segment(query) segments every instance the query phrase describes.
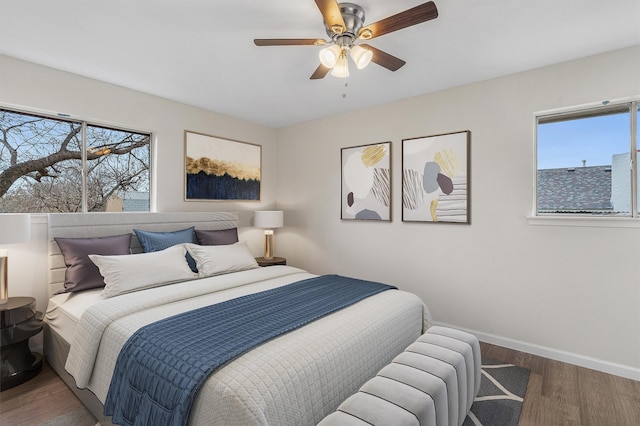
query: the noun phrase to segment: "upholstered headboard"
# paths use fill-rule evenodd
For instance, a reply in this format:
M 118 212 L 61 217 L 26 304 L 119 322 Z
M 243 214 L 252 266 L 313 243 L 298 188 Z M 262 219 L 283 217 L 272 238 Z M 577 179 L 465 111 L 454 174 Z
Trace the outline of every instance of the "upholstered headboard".
M 96 213 L 82 214 L 72 213 L 50 214 L 48 218 L 48 271 L 47 288 L 49 297 L 58 291 L 64 288 L 64 279 L 66 267 L 62 255 L 53 237 L 82 238 L 111 236 L 132 233 L 134 228 L 151 231 L 174 231 L 193 226 L 197 229 L 212 230 L 220 230 L 238 227 L 238 218 L 236 213 L 228 212 L 157 213 L 131 212 L 133 213 Z M 137 254 L 143 251 L 134 233 L 131 242 L 131 252 Z

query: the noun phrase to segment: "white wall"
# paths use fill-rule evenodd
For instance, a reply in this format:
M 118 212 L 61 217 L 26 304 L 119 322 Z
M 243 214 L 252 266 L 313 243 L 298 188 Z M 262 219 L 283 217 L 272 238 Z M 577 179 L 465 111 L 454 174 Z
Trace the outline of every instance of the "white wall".
M 277 206 L 285 211 L 285 228 L 278 230 L 279 255 L 287 256 L 289 263 L 319 273 L 333 272 L 391 283 L 423 297 L 436 321 L 476 331 L 487 340 L 630 375 L 640 379 L 640 228 L 532 226 L 526 220 L 532 209 L 534 169 L 533 112 L 640 94 L 640 46 L 635 47 L 435 93 L 279 130 L 277 148 Z M 471 130 L 471 225 L 405 223 L 401 222 L 401 139 L 463 130 Z M 340 148 L 392 140 L 392 223 L 371 223 L 340 220 Z
M 272 129 L 128 89 L 0 55 L 0 106 L 10 106 L 41 110 L 55 114 L 64 113 L 78 118 L 154 132 L 156 161 L 154 171 L 158 190 L 156 210 L 165 212 L 178 211 L 238 211 L 240 215 L 240 237 L 249 241 L 251 249 L 257 256 L 261 254 L 261 233 L 249 227 L 253 210 L 272 208 L 275 204 L 275 153 L 276 131 Z M 184 202 L 184 129 L 262 145 L 262 200 L 258 202 Z M 45 215 L 33 215 L 31 242 L 23 244 L 16 244 L 11 247 L 9 272 L 10 296 L 36 296 L 38 310 L 46 309 L 47 225 Z

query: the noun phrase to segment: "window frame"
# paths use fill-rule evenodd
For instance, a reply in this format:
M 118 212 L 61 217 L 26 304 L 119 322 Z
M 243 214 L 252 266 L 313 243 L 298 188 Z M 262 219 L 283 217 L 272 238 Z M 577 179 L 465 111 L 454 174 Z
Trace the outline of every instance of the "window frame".
M 149 212 L 154 212 L 156 204 L 155 199 L 156 194 L 155 167 L 156 136 L 154 131 L 139 128 L 135 129 L 127 126 L 106 121 L 86 118 L 86 117 L 59 112 L 55 112 L 34 108 L 21 106 L 0 102 L 0 108 L 13 113 L 29 115 L 58 121 L 76 123 L 81 125 L 82 147 L 81 159 L 82 173 L 81 171 L 82 180 L 81 184 L 82 190 L 82 211 L 74 213 L 79 214 L 86 214 L 95 213 L 88 210 L 87 189 L 87 177 L 88 173 L 87 160 L 87 126 L 99 127 L 111 130 L 149 135 Z M 54 212 L 47 213 L 26 213 L 32 215 L 38 215 L 57 214 Z M 128 212 L 101 212 L 119 214 Z
M 640 228 L 640 221 L 638 187 L 640 183 L 638 177 L 638 152 L 640 148 L 638 134 L 638 117 L 640 109 L 640 96 L 636 96 L 608 101 L 604 101 L 575 106 L 537 112 L 533 114 L 533 186 L 532 209 L 531 214 L 527 217 L 529 225 L 587 226 Z M 538 165 L 538 130 L 541 120 L 547 122 L 558 121 L 572 117 L 577 118 L 593 115 L 601 115 L 608 110 L 612 112 L 621 110 L 624 105 L 629 105 L 630 117 L 629 137 L 631 194 L 630 215 L 626 216 L 618 216 L 578 213 L 538 213 Z

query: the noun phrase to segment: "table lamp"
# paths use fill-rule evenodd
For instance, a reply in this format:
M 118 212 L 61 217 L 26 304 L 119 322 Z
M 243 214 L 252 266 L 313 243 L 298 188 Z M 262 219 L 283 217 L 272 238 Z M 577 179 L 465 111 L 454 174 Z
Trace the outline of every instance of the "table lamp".
M 28 241 L 30 237 L 30 214 L 0 214 L 0 245 L 10 244 Z M 4 304 L 8 302 L 8 249 L 0 249 L 0 304 Z
M 283 227 L 283 211 L 256 211 L 254 218 L 254 226 L 260 228 L 264 228 L 265 240 L 264 251 L 265 249 L 264 259 L 270 260 L 273 259 L 274 247 L 274 234 L 273 229 Z

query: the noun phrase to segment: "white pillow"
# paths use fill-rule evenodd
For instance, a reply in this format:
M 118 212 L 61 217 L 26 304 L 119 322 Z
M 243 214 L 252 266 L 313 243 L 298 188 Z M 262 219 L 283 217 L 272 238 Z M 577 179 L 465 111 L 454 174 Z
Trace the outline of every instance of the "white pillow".
M 197 274 L 191 271 L 185 259 L 186 249 L 184 245 L 179 244 L 160 251 L 140 254 L 108 256 L 96 255 L 89 255 L 90 259 L 98 266 L 101 274 L 104 278 L 105 286 L 101 294 L 105 299 L 117 295 L 175 282 L 198 278 Z
M 255 259 L 249 250 L 245 242 L 239 242 L 234 244 L 211 246 L 203 246 L 192 244 L 185 244 L 187 250 L 196 261 L 198 272 L 200 277 L 204 277 L 242 271 L 259 267 Z

